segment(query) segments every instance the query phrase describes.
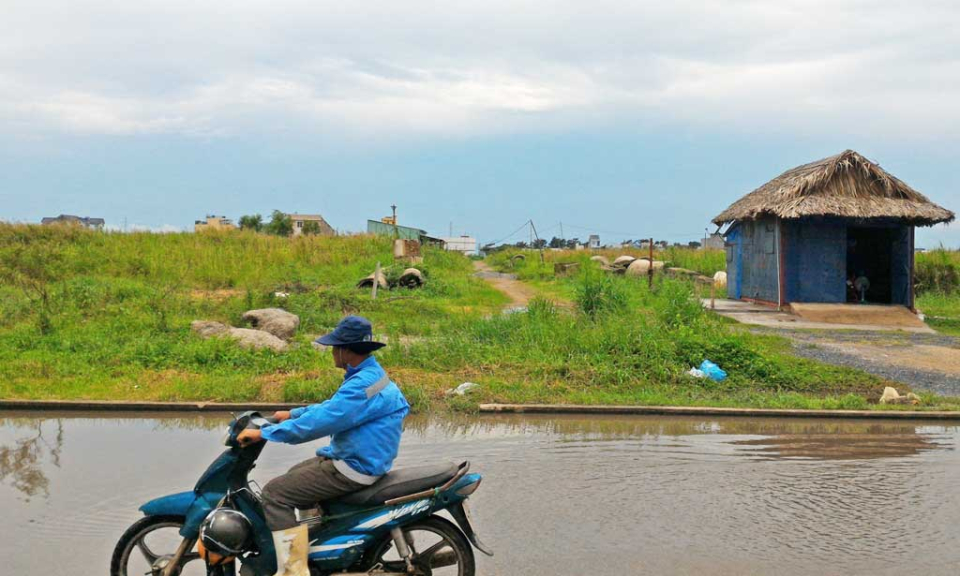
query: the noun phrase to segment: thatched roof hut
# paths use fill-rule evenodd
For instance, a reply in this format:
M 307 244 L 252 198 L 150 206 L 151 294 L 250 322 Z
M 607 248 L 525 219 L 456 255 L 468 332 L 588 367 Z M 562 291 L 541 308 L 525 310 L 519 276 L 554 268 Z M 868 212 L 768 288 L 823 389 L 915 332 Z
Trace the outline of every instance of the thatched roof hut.
M 954 213 L 934 203 L 919 192 L 854 151 L 848 151 L 789 170 L 741 198 L 712 220 L 718 225 L 731 224 L 725 233 L 729 297 L 783 304 L 791 302 L 870 302 L 913 306 L 913 275 L 914 227 L 953 221 Z
M 954 220 L 955 214 L 939 206 L 914 189 L 853 150 L 847 150 L 839 154 L 790 169 L 737 201 L 712 220 L 718 225 L 739 220 L 755 220 L 766 215 L 787 219 L 796 219 L 806 217 L 834 217 L 864 219 L 886 218 L 899 220 L 914 225 L 926 226 Z

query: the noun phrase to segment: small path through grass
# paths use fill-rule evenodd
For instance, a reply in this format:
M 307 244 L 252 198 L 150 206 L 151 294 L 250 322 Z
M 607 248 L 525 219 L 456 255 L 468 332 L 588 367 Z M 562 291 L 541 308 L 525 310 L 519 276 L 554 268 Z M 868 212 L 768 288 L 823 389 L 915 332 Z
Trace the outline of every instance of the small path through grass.
M 485 261 L 474 261 L 475 276 L 483 279 L 489 283 L 495 288 L 510 298 L 511 301 L 507 308 L 519 308 L 526 307 L 531 300 L 539 294 L 536 289 L 516 279 L 515 275 L 501 273 L 493 270 Z
M 909 386 L 917 391 L 927 391 L 946 396 L 960 396 L 960 338 L 938 334 L 923 334 L 899 332 L 866 332 L 847 330 L 819 331 L 773 330 L 759 329 L 754 331 L 760 333 L 775 333 L 791 340 L 796 355 L 832 364 L 856 368 Z

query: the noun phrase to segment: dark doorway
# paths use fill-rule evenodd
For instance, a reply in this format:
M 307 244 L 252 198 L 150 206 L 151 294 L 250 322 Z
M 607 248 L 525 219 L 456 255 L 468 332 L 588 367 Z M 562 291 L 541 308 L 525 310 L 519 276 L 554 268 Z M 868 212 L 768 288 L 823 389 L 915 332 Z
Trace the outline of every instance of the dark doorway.
M 892 304 L 892 269 L 893 247 L 896 235 L 896 228 L 847 227 L 847 301 L 886 304 Z

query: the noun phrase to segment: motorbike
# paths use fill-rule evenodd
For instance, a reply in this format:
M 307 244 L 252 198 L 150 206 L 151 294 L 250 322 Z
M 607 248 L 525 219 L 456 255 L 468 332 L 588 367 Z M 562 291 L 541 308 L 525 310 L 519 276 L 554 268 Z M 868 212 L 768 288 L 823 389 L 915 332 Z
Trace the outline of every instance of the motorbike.
M 472 525 L 467 499 L 479 488 L 482 476 L 471 472 L 469 462 L 400 468 L 390 471 L 370 487 L 321 504 L 313 511 L 298 511 L 298 521 L 308 525 L 309 543 L 308 559 L 311 576 L 342 575 L 475 576 L 474 548 L 492 557 L 493 552 L 481 542 Z M 258 487 L 247 479 L 266 443 L 262 442 L 241 446 L 236 437 L 244 429 L 258 429 L 277 422 L 251 410 L 233 418 L 222 443 L 228 448 L 205 469 L 193 489 L 154 499 L 139 507 L 145 516 L 130 526 L 118 541 L 111 560 L 111 576 L 185 576 L 189 575 L 226 576 L 241 576 L 270 576 L 276 572 L 276 559 L 272 536 L 266 525 Z M 253 532 L 242 552 L 233 557 L 214 558 L 199 543 L 201 526 L 206 518 L 220 508 L 235 510 L 247 518 Z M 439 515 L 444 510 L 452 519 Z

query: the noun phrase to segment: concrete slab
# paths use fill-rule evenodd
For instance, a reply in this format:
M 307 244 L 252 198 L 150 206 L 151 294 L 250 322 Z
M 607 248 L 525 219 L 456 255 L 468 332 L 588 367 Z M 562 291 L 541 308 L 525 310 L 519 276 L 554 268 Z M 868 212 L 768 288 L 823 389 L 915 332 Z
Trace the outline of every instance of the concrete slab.
M 902 331 L 918 333 L 937 333 L 914 316 L 919 325 L 897 325 L 907 323 L 903 321 L 894 324 L 872 323 L 868 322 L 858 323 L 841 323 L 812 320 L 793 314 L 786 310 L 779 311 L 773 306 L 728 299 L 715 299 L 711 309 L 711 299 L 702 299 L 703 306 L 722 316 L 732 319 L 744 324 L 781 329 L 837 330 L 884 331 Z M 837 315 L 842 318 L 859 318 L 850 311 L 849 316 Z M 828 314 L 814 316 L 823 319 L 829 318 Z M 861 306 L 860 305 L 824 305 L 822 306 Z M 879 314 L 876 318 L 882 318 Z M 902 309 L 909 314 L 908 310 Z
M 905 307 L 900 305 L 839 304 L 813 303 L 791 303 L 790 308 L 791 312 L 806 321 L 840 324 L 875 325 L 898 327 L 923 328 L 928 327 L 917 316 Z

